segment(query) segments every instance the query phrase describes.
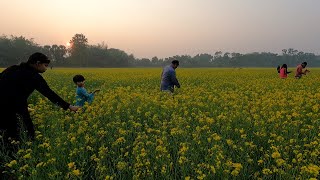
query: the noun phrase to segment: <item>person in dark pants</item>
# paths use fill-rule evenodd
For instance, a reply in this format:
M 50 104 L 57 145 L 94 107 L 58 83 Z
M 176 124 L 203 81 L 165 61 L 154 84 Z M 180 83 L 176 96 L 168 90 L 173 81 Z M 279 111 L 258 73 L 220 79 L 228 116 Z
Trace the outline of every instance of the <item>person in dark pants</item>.
M 50 62 L 47 56 L 41 53 L 37 52 L 30 56 L 27 62 L 24 62 L 19 65 L 14 65 L 4 70 L 0 75 L 0 140 L 1 148 L 4 149 L 11 144 L 9 139 L 14 140 L 20 140 L 18 120 L 21 119 L 29 137 L 32 141 L 35 137 L 35 133 L 34 126 L 30 117 L 28 110 L 27 100 L 31 93 L 36 90 L 49 99 L 50 101 L 66 110 L 77 111 L 78 107 L 77 106 L 73 106 L 66 102 L 53 91 L 50 88 L 46 82 L 40 74 L 46 71 Z

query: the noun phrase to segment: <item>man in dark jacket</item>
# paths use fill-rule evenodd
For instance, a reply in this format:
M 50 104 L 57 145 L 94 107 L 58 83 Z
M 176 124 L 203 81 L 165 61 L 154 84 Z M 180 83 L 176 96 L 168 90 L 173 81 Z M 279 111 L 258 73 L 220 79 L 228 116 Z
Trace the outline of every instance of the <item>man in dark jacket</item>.
M 178 60 L 174 60 L 170 63 L 172 64 L 165 67 L 164 66 L 161 76 L 161 83 L 160 87 L 161 91 L 168 91 L 172 93 L 174 92 L 174 86 L 180 88 L 180 85 L 176 77 L 176 74 L 175 69 L 179 66 L 179 62 Z
M 50 88 L 46 82 L 40 74 L 46 71 L 50 61 L 46 55 L 37 52 L 31 55 L 26 63 L 22 63 L 19 65 L 15 65 L 8 68 L 3 71 L 0 75 L 0 134 L 3 138 L 3 142 L 9 142 L 8 138 L 16 139 L 19 140 L 18 122 L 18 118 L 21 118 L 27 131 L 28 136 L 32 139 L 34 139 L 35 133 L 34 126 L 30 117 L 28 110 L 27 100 L 30 95 L 35 89 L 54 103 L 66 110 L 69 109 L 72 111 L 77 111 L 78 107 L 73 106 L 66 102 L 53 91 Z

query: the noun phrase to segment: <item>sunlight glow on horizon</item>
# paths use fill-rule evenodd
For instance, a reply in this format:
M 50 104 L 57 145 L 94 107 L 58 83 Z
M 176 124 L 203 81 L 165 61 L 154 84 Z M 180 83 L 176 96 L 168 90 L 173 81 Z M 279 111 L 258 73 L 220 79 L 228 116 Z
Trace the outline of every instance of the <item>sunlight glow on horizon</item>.
M 191 0 L 139 0 L 135 1 L 125 0 L 121 1 L 95 0 L 88 1 L 82 0 L 70 0 L 66 1 L 60 0 L 53 1 L 49 0 L 37 1 L 2 0 L 0 4 L 2 8 L 0 15 L 1 28 L 0 35 L 9 35 L 23 36 L 27 38 L 34 38 L 35 42 L 41 45 L 67 44 L 76 33 L 83 33 L 88 39 L 89 44 L 96 44 L 104 42 L 111 48 L 121 49 L 139 58 L 146 57 L 150 58 L 156 56 L 160 58 L 185 54 L 194 55 L 198 53 L 213 53 L 217 51 L 246 53 L 255 52 L 279 52 L 285 48 L 293 48 L 318 54 L 320 45 L 320 26 L 316 23 L 320 13 L 318 9 L 320 2 L 311 0 L 301 1 L 297 0 L 265 1 L 246 0 L 242 1 L 204 0 L 197 1 Z

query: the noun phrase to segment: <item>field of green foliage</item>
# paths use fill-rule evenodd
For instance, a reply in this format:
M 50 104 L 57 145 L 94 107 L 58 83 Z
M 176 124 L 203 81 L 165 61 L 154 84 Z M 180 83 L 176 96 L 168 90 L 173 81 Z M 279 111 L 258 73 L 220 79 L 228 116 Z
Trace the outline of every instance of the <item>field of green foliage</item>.
M 39 93 L 33 93 L 29 100 L 29 106 L 35 110 L 31 113 L 36 129 L 36 140 L 32 142 L 20 142 L 20 148 L 15 157 L 11 158 L 2 155 L 5 160 L 6 173 L 21 179 L 146 179 L 260 179 L 319 179 L 320 165 L 320 69 L 310 69 L 311 73 L 300 79 L 295 79 L 291 73 L 287 79 L 280 79 L 275 69 L 232 68 L 226 69 L 194 69 L 178 68 L 176 72 L 182 88 L 176 90 L 174 97 L 159 90 L 161 69 L 157 68 L 135 69 L 50 69 L 43 75 L 50 87 L 68 102 L 75 103 L 75 86 L 72 81 L 73 75 L 80 74 L 86 76 L 86 90 L 101 89 L 91 104 L 86 104 L 84 108 L 75 113 L 57 107 Z

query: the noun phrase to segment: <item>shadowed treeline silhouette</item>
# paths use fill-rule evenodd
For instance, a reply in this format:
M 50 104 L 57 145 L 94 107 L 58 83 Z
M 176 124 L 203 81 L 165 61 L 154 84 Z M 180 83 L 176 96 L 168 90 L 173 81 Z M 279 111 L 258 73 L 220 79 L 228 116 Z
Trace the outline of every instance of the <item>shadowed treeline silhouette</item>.
M 224 52 L 218 51 L 213 54 L 203 53 L 195 56 L 185 55 L 178 55 L 162 59 L 157 57 L 156 56 L 150 59 L 146 58 L 135 58 L 133 54 L 128 54 L 122 50 L 108 47 L 104 42 L 96 45 L 88 45 L 88 39 L 82 34 L 75 34 L 70 41 L 70 46 L 58 45 L 46 45 L 42 46 L 38 44 L 32 39 L 28 39 L 22 36 L 6 36 L 4 35 L 0 37 L 0 67 L 5 67 L 25 61 L 29 55 L 37 51 L 46 54 L 52 61 L 52 66 L 69 67 L 160 67 L 169 63 L 174 59 L 179 60 L 181 64 L 181 67 L 275 67 L 281 64 L 286 64 L 289 66 L 294 66 L 306 60 L 312 67 L 320 66 L 320 56 L 317 56 L 313 53 L 309 53 L 296 50 L 292 48 L 287 49 L 283 49 L 281 54 L 279 54 L 268 52 L 257 52 L 244 54 L 233 52 Z

